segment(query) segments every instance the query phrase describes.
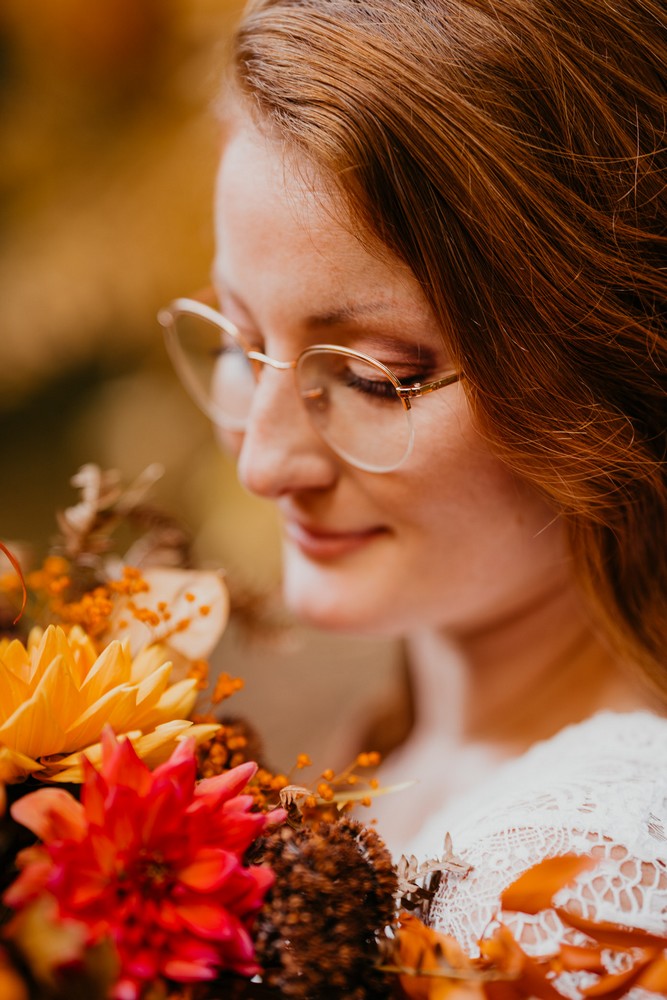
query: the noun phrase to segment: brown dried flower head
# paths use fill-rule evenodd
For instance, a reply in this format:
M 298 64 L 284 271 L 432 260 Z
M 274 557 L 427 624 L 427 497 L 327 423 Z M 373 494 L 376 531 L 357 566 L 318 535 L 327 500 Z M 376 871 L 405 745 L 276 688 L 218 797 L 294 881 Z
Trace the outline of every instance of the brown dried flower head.
M 394 917 L 394 901 L 397 885 L 390 855 L 377 833 L 355 820 L 345 817 L 332 824 L 323 823 L 317 828 L 283 826 L 264 841 L 261 858 L 275 870 L 276 882 L 258 918 L 255 934 L 258 959 L 264 970 L 264 982 L 280 989 L 282 996 L 299 1000 L 369 1000 L 386 996 L 388 991 L 387 977 L 378 969 L 381 939 Z

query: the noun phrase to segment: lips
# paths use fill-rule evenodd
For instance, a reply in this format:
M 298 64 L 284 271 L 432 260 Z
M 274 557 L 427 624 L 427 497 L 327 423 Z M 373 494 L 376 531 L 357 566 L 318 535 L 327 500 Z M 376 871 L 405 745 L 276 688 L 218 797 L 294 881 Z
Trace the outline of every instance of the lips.
M 356 531 L 345 532 L 329 531 L 313 526 L 306 525 L 300 522 L 287 520 L 285 524 L 285 533 L 290 542 L 297 546 L 307 557 L 318 559 L 334 559 L 359 550 L 378 537 L 386 533 L 386 529 L 378 527 Z

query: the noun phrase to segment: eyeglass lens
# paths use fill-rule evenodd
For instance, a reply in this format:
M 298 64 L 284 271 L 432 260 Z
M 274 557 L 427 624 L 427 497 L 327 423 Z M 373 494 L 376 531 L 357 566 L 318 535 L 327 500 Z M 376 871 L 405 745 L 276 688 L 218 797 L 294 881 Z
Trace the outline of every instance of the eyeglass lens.
M 313 425 L 325 442 L 340 456 L 358 467 L 372 471 L 389 471 L 398 466 L 412 446 L 412 427 L 409 412 L 398 397 L 394 384 L 377 364 L 331 349 L 314 348 L 301 355 L 295 372 L 297 388 Z M 237 340 L 217 324 L 193 313 L 181 310 L 172 314 L 169 347 L 184 384 L 199 406 L 216 422 L 225 428 L 242 430 L 249 418 L 257 382 L 261 375 L 262 363 L 250 361 Z

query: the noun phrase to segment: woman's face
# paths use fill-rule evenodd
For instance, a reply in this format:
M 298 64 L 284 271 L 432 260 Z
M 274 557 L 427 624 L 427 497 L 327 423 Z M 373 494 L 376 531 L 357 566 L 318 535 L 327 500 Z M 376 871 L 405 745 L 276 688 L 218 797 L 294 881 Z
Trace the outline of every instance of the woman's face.
M 462 382 L 414 400 L 415 443 L 411 455 L 396 471 L 381 474 L 357 470 L 336 456 L 315 432 L 296 393 L 292 372 L 263 368 L 246 433 L 225 436 L 225 443 L 237 453 L 239 478 L 248 490 L 275 502 L 281 514 L 284 544 L 284 593 L 287 604 L 301 619 L 324 628 L 370 634 L 403 635 L 426 625 L 461 635 L 502 623 L 564 585 L 570 571 L 562 529 L 549 507 L 495 458 L 474 426 Z M 286 362 L 314 343 L 342 344 L 366 352 L 396 370 L 402 380 L 426 381 L 452 370 L 438 325 L 415 278 L 396 257 L 357 238 L 341 204 L 332 199 L 306 159 L 290 156 L 242 119 L 226 143 L 219 176 L 216 214 L 217 244 L 214 277 L 222 309 L 259 351 Z

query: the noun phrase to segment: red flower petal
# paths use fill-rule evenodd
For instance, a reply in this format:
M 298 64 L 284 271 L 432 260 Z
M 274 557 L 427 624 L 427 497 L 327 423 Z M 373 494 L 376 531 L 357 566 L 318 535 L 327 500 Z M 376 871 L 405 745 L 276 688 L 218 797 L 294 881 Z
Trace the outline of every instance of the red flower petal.
M 124 971 L 131 977 L 141 980 L 152 980 L 156 978 L 160 971 L 160 966 L 156 952 L 149 948 L 144 948 L 139 951 L 134 952 L 131 956 L 125 956 L 124 967 Z
M 175 908 L 184 925 L 203 937 L 212 939 L 223 940 L 231 936 L 230 916 L 225 908 L 214 902 L 208 902 L 189 895 L 188 898 L 175 904 Z
M 251 869 L 240 869 L 229 878 L 219 892 L 219 898 L 222 903 L 240 915 L 245 916 L 256 911 L 262 903 L 267 891 L 274 882 L 274 874 L 268 867 L 258 866 Z
M 40 847 L 27 848 L 18 855 L 19 864 L 23 864 L 25 859 L 26 866 L 2 897 L 4 904 L 12 908 L 19 908 L 25 905 L 44 891 L 53 870 L 52 861 L 44 849 Z
M 166 962 L 162 970 L 165 976 L 178 982 L 195 982 L 209 980 L 215 978 L 215 970 L 202 964 L 197 961 L 190 962 L 179 958 L 175 958 Z
M 84 777 L 84 782 L 81 794 L 81 801 L 83 805 L 89 822 L 100 826 L 104 824 L 104 805 L 108 789 L 107 784 L 102 774 L 101 775 L 84 755 L 82 762 Z
M 197 798 L 204 798 L 216 805 L 223 799 L 229 799 L 243 790 L 257 771 L 257 764 L 253 762 L 245 762 L 218 776 L 204 779 L 197 784 L 195 794 Z
M 14 819 L 34 832 L 45 843 L 58 839 L 82 840 L 86 833 L 85 809 L 71 794 L 60 788 L 44 788 L 20 797 L 11 807 L 10 812 Z
M 183 808 L 190 800 L 183 801 L 183 797 L 170 781 L 163 780 L 155 783 L 149 795 L 144 797 L 141 811 L 137 812 L 135 819 L 141 841 L 147 845 L 157 836 L 162 839 L 170 835 L 177 834 L 182 825 Z
M 249 846 L 260 834 L 267 824 L 263 813 L 215 813 L 212 817 L 210 814 L 200 815 L 188 809 L 188 814 L 199 829 L 208 831 L 208 838 L 214 833 L 216 843 L 224 844 L 226 849 L 233 851 L 239 855 L 243 855 Z
M 178 874 L 179 881 L 184 885 L 196 891 L 205 892 L 210 892 L 220 887 L 232 870 L 239 867 L 239 863 L 236 857 L 228 851 L 217 848 L 206 848 L 199 851 L 188 865 L 180 870 Z
M 89 834 L 87 844 L 91 857 L 96 865 L 103 871 L 110 874 L 116 869 L 117 847 L 113 840 L 103 831 L 92 829 Z
M 139 1000 L 140 996 L 143 991 L 143 985 L 127 978 L 123 977 L 113 987 L 111 993 L 112 1000 Z
M 105 832 L 116 848 L 116 853 L 121 853 L 137 847 L 141 844 L 140 830 L 137 823 L 137 816 L 140 815 L 141 801 L 135 790 L 121 786 L 112 787 L 107 798 Z
M 259 968 L 254 957 L 254 948 L 252 940 L 246 928 L 239 923 L 232 938 L 221 946 L 224 957 L 224 966 L 243 975 L 252 976 L 258 972 Z
M 195 743 L 193 739 L 187 739 L 178 744 L 168 760 L 157 767 L 153 773 L 154 780 L 159 781 L 165 778 L 180 786 L 184 794 L 187 794 L 188 800 L 192 796 L 194 783 L 196 778 Z
M 118 786 L 123 785 L 134 788 L 140 795 L 148 792 L 152 783 L 152 773 L 137 754 L 129 739 L 125 738 L 117 740 L 110 726 L 105 726 L 101 736 L 102 750 L 102 772 L 109 786 Z

